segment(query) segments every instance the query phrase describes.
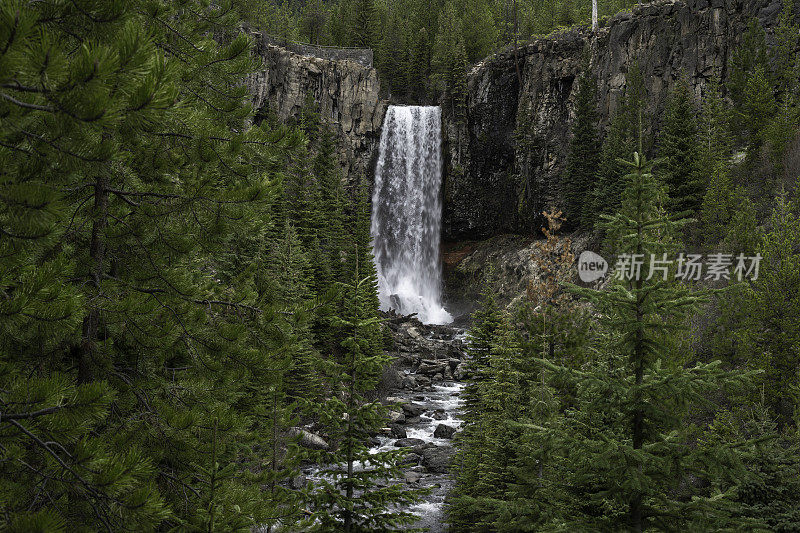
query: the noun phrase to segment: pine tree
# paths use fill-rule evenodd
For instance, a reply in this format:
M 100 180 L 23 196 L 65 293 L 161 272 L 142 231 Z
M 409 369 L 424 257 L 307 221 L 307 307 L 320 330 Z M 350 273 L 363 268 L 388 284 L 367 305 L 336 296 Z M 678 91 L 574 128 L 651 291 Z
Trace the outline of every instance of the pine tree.
M 761 68 L 764 73 L 768 71 L 768 62 L 766 42 L 766 35 L 758 20 L 754 18 L 750 22 L 742 38 L 742 42 L 735 51 L 731 59 L 730 75 L 727 87 L 734 109 L 743 109 L 747 97 L 747 86 L 751 77 Z M 731 125 L 734 133 L 741 139 L 748 125 L 746 116 L 737 114 L 732 117 Z
M 774 31 L 775 35 L 776 46 L 770 49 L 770 53 L 777 83 L 778 92 L 782 97 L 796 93 L 798 76 L 800 72 L 800 63 L 796 55 L 796 50 L 800 40 L 798 25 L 793 23 L 794 0 L 783 0 L 781 13 L 778 24 Z
M 770 220 L 771 231 L 767 233 L 757 251 L 763 256 L 760 266 L 758 279 L 748 285 L 749 289 L 744 298 L 752 321 L 748 328 L 752 338 L 752 354 L 756 356 L 757 367 L 764 370 L 763 378 L 765 403 L 774 413 L 779 424 L 797 423 L 800 400 L 800 381 L 796 370 L 800 360 L 800 340 L 798 336 L 800 317 L 800 256 L 797 249 L 797 243 L 800 236 L 800 218 L 797 202 L 791 202 L 784 196 L 779 198 Z
M 603 143 L 593 196 L 591 212 L 583 215 L 598 221 L 601 215 L 615 212 L 620 203 L 624 186 L 622 178 L 625 169 L 619 160 L 627 158 L 636 150 L 646 152 L 647 144 L 643 127 L 643 115 L 647 97 L 641 71 L 636 62 L 630 68 L 626 76 L 625 91 L 611 120 L 608 132 Z
M 674 246 L 670 239 L 679 224 L 666 217 L 661 206 L 665 195 L 643 157 L 635 153 L 619 214 L 607 218 L 606 231 L 619 254 L 642 254 L 641 276 L 624 276 L 607 290 L 574 289 L 596 305 L 601 317 L 603 356 L 574 376 L 577 383 L 576 410 L 568 413 L 559 439 L 570 496 L 563 505 L 569 511 L 556 522 L 572 529 L 592 528 L 641 531 L 650 528 L 673 528 L 680 524 L 701 527 L 727 523 L 726 493 L 691 493 L 691 498 L 679 498 L 676 491 L 690 474 L 703 478 L 710 465 L 732 475 L 740 471 L 733 449 L 721 445 L 708 454 L 685 445 L 687 406 L 707 401 L 707 393 L 743 383 L 743 376 L 721 370 L 718 362 L 685 368 L 671 362 L 670 337 L 684 326 L 685 316 L 695 308 L 700 298 L 669 279 L 671 274 L 658 272 L 650 279 L 646 279 L 653 262 Z
M 563 193 L 568 222 L 572 227 L 586 229 L 591 227 L 593 220 L 590 215 L 591 207 L 587 191 L 591 191 L 600 158 L 600 142 L 597 127 L 597 84 L 595 76 L 591 73 L 587 64 L 579 80 L 578 93 L 576 99 L 575 121 L 572 128 L 572 133 L 563 182 Z
M 434 85 L 443 97 L 445 108 L 457 121 L 466 121 L 466 77 L 467 59 L 462 24 L 455 5 L 451 0 L 445 6 L 439 18 L 439 27 L 431 58 Z
M 800 516 L 796 504 L 796 495 L 800 487 L 797 482 L 800 478 L 800 445 L 796 433 L 781 431 L 772 414 L 761 401 L 753 403 L 741 398 L 742 404 L 722 411 L 717 415 L 705 434 L 699 439 L 700 445 L 711 449 L 720 445 L 735 445 L 741 447 L 743 442 L 748 442 L 743 453 L 747 458 L 748 476 L 736 489 L 735 505 L 732 516 L 737 525 L 754 530 L 759 529 L 774 531 L 790 531 L 800 526 Z M 730 485 L 728 480 L 718 480 L 721 485 Z
M 377 9 L 374 0 L 351 0 L 350 4 L 351 14 L 350 22 L 351 40 L 354 46 L 369 48 L 373 47 L 377 42 L 377 26 L 379 22 Z
M 720 93 L 720 86 L 718 80 L 713 80 L 707 87 L 707 91 L 703 98 L 699 124 L 698 137 L 699 143 L 698 166 L 702 174 L 708 177 L 704 180 L 709 183 L 711 176 L 720 171 L 724 172 L 728 170 L 733 147 L 730 131 L 730 113 L 725 102 Z
M 328 363 L 326 374 L 332 396 L 321 410 L 328 434 L 337 449 L 320 453 L 318 458 L 322 466 L 315 499 L 316 517 L 324 530 L 355 532 L 382 531 L 395 529 L 416 519 L 412 513 L 400 510 L 395 506 L 412 504 L 420 494 L 397 483 L 379 487 L 379 481 L 398 477 L 402 451 L 369 453 L 369 437 L 385 424 L 386 414 L 381 404 L 368 400 L 366 395 L 375 388 L 385 367 L 391 362 L 391 357 L 381 349 L 380 323 L 377 314 L 377 278 L 370 245 L 369 218 L 363 218 L 367 197 L 362 187 L 361 199 L 353 215 L 355 232 L 348 253 L 348 265 L 352 268 L 351 281 L 342 283 L 342 299 L 338 322 L 342 334 L 341 349 Z
M 514 443 L 518 430 L 509 426 L 508 421 L 520 417 L 519 348 L 507 317 L 503 317 L 494 332 L 488 354 L 488 363 L 484 381 L 469 383 L 474 387 L 480 409 L 479 416 L 465 419 L 459 437 L 456 476 L 456 485 L 449 497 L 448 520 L 451 528 L 461 531 L 481 531 L 492 530 L 498 508 L 502 503 L 509 485 L 513 480 L 510 465 L 513 455 Z
M 503 322 L 503 317 L 491 290 L 487 286 L 483 293 L 481 307 L 472 314 L 472 327 L 468 333 L 467 353 L 469 357 L 464 378 L 466 382 L 462 395 L 464 406 L 462 414 L 463 423 L 457 438 L 458 451 L 453 461 L 453 467 L 457 481 L 454 498 L 458 498 L 462 495 L 469 498 L 473 493 L 472 488 L 478 482 L 481 454 L 483 449 L 482 418 L 485 409 L 483 393 L 491 375 L 491 356 L 493 345 Z M 448 520 L 452 525 L 469 523 L 474 517 L 474 509 L 469 508 L 449 512 Z
M 713 248 L 719 245 L 728 233 L 731 220 L 738 207 L 745 201 L 746 195 L 744 191 L 734 186 L 730 178 L 729 173 L 722 169 L 717 168 L 713 173 L 700 210 L 700 218 L 703 240 L 708 247 Z
M 705 191 L 706 184 L 702 181 L 701 170 L 698 166 L 699 158 L 697 111 L 687 82 L 683 79 L 675 86 L 668 101 L 659 142 L 659 156 L 664 161 L 659 165 L 664 182 L 668 188 L 670 210 L 674 213 L 693 217 L 699 210 Z
M 589 321 L 585 310 L 580 307 L 565 286 L 574 276 L 575 260 L 570 239 L 560 239 L 557 234 L 562 222 L 559 212 L 544 212 L 549 227 L 543 229 L 546 241 L 536 243 L 536 251 L 531 257 L 537 267 L 537 277 L 528 283 L 527 300 L 517 313 L 515 322 L 521 325 L 520 400 L 521 407 L 507 423 L 519 431 L 509 455 L 509 468 L 512 479 L 497 512 L 494 526 L 499 532 L 541 528 L 548 523 L 555 507 L 559 504 L 561 466 L 556 451 L 563 410 L 572 403 L 574 391 L 541 361 L 562 365 L 574 370 L 581 369 L 586 362 L 585 355 L 587 331 Z
M 179 5 L 130 2 L 79 2 L 68 5 L 4 4 L 0 35 L 4 35 L 10 98 L 3 99 L 2 156 L 7 160 L 12 152 L 20 161 L 6 166 L 15 176 L 3 205 L 11 205 L 9 230 L 35 231 L 38 260 L 10 266 L 9 275 L 22 277 L 3 286 L 4 293 L 26 285 L 33 290 L 10 314 L 17 325 L 3 323 L 3 363 L 18 383 L 2 387 L 2 401 L 22 406 L 19 421 L 4 415 L 0 424 L 0 445 L 13 461 L 3 463 L 3 479 L 17 479 L 1 520 L 25 530 L 69 528 L 248 530 L 274 516 L 282 503 L 263 498 L 258 479 L 238 466 L 253 457 L 261 435 L 252 421 L 249 399 L 261 382 L 270 354 L 254 347 L 253 339 L 260 336 L 259 317 L 272 311 L 256 301 L 254 270 L 225 256 L 235 229 L 258 226 L 276 173 L 275 161 L 298 147 L 298 135 L 246 127 L 252 117 L 244 86 L 229 84 L 253 71 L 248 39 L 237 32 L 241 5 L 223 2 L 211 7 L 200 1 Z M 26 351 L 14 346 L 22 312 L 31 313 Z M 39 351 L 37 373 L 25 370 L 33 350 Z M 53 341 L 43 338 L 42 318 L 52 322 Z M 40 301 L 49 301 L 47 312 L 36 311 Z M 13 253 L 21 245 L 2 242 Z M 34 224 L 30 205 L 40 211 Z M 37 184 L 47 182 L 47 195 Z
M 743 98 L 738 116 L 743 125 L 742 129 L 747 145 L 747 154 L 750 161 L 754 161 L 761 155 L 760 151 L 767 141 L 767 129 L 776 112 L 777 107 L 771 84 L 767 76 L 767 71 L 759 65 L 749 78 L 745 86 Z

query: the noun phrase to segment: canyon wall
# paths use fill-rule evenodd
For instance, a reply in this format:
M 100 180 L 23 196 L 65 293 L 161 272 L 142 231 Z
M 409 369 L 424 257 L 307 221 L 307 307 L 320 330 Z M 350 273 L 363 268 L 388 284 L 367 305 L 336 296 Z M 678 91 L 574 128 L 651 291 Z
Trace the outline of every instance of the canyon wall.
M 466 123 L 457 123 L 445 110 L 446 168 L 444 202 L 443 237 L 448 240 L 479 239 L 507 232 L 533 232 L 540 225 L 529 216 L 559 202 L 559 175 L 565 164 L 578 79 L 587 52 L 599 86 L 599 117 L 605 127 L 624 89 L 625 74 L 634 60 L 640 65 L 650 100 L 646 116 L 659 121 L 668 91 L 683 75 L 699 97 L 714 76 L 726 81 L 731 57 L 749 21 L 756 16 L 767 30 L 768 44 L 772 39 L 771 30 L 777 24 L 781 7 L 780 0 L 686 0 L 645 5 L 615 16 L 594 34 L 584 28 L 570 30 L 523 45 L 518 49 L 520 76 L 516 71 L 513 50 L 497 54 L 476 65 L 468 76 L 468 106 Z M 515 133 L 520 120 L 528 118 L 532 138 L 524 151 L 516 146 Z
M 351 185 L 365 178 L 371 182 L 373 178 L 374 158 L 376 154 L 386 105 L 379 97 L 380 87 L 377 72 L 374 68 L 354 59 L 333 59 L 302 55 L 271 44 L 268 38 L 256 35 L 256 50 L 262 61 L 261 67 L 247 82 L 252 96 L 257 118 L 273 115 L 283 121 L 289 121 L 298 116 L 308 94 L 312 94 L 318 104 L 321 120 L 332 128 L 338 139 L 338 156 L 345 177 Z

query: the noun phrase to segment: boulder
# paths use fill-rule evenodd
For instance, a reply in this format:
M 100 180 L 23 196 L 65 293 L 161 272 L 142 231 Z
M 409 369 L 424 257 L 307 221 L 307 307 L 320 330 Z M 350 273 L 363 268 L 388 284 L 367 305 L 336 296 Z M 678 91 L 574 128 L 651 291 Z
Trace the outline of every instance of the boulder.
M 391 423 L 397 424 L 401 424 L 405 422 L 405 416 L 402 410 L 389 410 L 387 413 L 388 418 Z
M 456 430 L 454 427 L 443 424 L 438 424 L 434 432 L 434 437 L 444 439 L 451 439 Z
M 422 477 L 421 473 L 410 471 L 404 474 L 404 481 L 407 483 L 415 483 L 419 482 Z
M 415 379 L 417 384 L 420 386 L 427 386 L 431 384 L 431 379 L 428 377 L 424 375 L 417 375 Z
M 425 406 L 417 404 L 404 404 L 402 407 L 403 411 L 407 417 L 416 417 L 421 415 L 426 410 Z
M 401 384 L 403 389 L 409 390 L 413 390 L 419 387 L 414 377 L 410 375 L 406 375 L 403 379 Z
M 439 446 L 437 447 L 430 447 L 423 450 L 422 457 L 422 465 L 426 467 L 427 471 L 434 473 L 445 473 L 448 471 L 454 452 L 453 448 L 449 446 Z
M 413 452 L 409 452 L 404 455 L 401 461 L 401 465 L 418 465 L 422 457 L 421 455 Z
M 421 446 L 425 444 L 424 440 L 416 438 L 401 438 L 394 443 L 394 447 L 412 447 Z
M 397 424 L 391 424 L 390 427 L 390 434 L 392 438 L 399 439 L 403 439 L 407 438 L 407 433 L 405 429 L 401 426 Z
M 447 365 L 447 363 L 438 363 L 432 364 L 427 362 L 423 362 L 417 370 L 417 374 L 432 375 L 439 374 L 443 372 Z
M 298 442 L 300 446 L 317 450 L 329 450 L 329 444 L 321 437 L 307 430 L 298 428 L 291 428 L 289 434 L 293 437 L 299 437 Z

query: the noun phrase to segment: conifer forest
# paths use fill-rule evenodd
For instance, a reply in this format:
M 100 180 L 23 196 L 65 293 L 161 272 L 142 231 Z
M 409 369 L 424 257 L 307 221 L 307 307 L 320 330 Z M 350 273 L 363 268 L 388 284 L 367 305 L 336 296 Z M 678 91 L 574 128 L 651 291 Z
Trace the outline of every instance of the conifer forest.
M 800 532 L 800 6 L 792 0 L 18 0 L 0 0 L 0 533 L 179 532 L 217 533 L 374 532 Z

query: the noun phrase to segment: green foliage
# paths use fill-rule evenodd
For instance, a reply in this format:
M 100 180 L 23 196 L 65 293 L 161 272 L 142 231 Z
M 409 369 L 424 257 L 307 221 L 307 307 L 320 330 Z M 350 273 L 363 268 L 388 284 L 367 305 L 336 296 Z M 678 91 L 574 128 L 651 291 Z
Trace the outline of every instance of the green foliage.
M 322 128 L 312 98 L 296 128 L 265 122 L 255 126 L 242 79 L 254 69 L 249 40 L 236 29 L 247 6 L 238 3 L 78 2 L 67 4 L 4 3 L 0 9 L 2 100 L 0 104 L 0 232 L 0 457 L 0 530 L 170 530 L 245 531 L 282 522 L 308 528 L 311 518 L 300 512 L 312 502 L 307 490 L 292 490 L 287 483 L 306 456 L 290 436 L 303 419 L 318 418 L 326 372 L 319 350 L 343 345 L 345 328 L 335 323 L 337 289 L 355 258 L 371 266 L 368 217 L 363 201 L 357 211 L 357 243 L 344 234 L 344 213 L 350 203 L 342 191 L 334 139 Z M 377 301 L 374 283 L 361 283 L 359 303 L 374 318 Z M 386 361 L 377 355 L 379 331 L 373 324 L 370 345 L 370 375 Z
M 610 123 L 609 130 L 603 143 L 592 201 L 591 215 L 597 223 L 602 215 L 615 212 L 620 204 L 625 184 L 622 178 L 626 169 L 619 159 L 626 159 L 635 151 L 646 152 L 647 147 L 644 136 L 644 108 L 647 98 L 641 71 L 636 62 L 630 68 L 626 76 L 625 92 L 621 97 Z
M 576 408 L 566 412 L 559 451 L 566 469 L 561 478 L 571 487 L 562 506 L 568 510 L 556 522 L 572 529 L 633 529 L 677 527 L 677 522 L 698 527 L 728 523 L 728 493 L 720 491 L 702 492 L 683 486 L 685 476 L 707 477 L 711 468 L 733 476 L 741 474 L 739 458 L 733 447 L 716 447 L 711 454 L 686 446 L 690 433 L 689 406 L 707 403 L 711 392 L 747 382 L 743 375 L 722 370 L 718 362 L 685 368 L 670 360 L 675 357 L 673 340 L 701 299 L 686 288 L 658 275 L 651 278 L 623 277 L 606 290 L 575 289 L 593 303 L 601 316 L 598 354 L 604 354 L 578 372 L 571 372 L 577 386 Z M 675 248 L 673 237 L 680 224 L 666 216 L 662 207 L 665 195 L 644 158 L 635 153 L 619 213 L 606 219 L 605 228 L 618 254 L 644 254 L 642 272 L 648 272 L 652 253 L 656 257 Z
M 743 447 L 743 455 L 747 458 L 748 474 L 743 482 L 736 487 L 732 517 L 737 524 L 760 524 L 763 529 L 771 531 L 795 531 L 800 525 L 800 514 L 796 505 L 796 495 L 800 489 L 798 482 L 800 478 L 799 444 L 797 434 L 792 431 L 780 431 L 769 410 L 761 402 L 750 405 L 745 404 L 730 410 L 724 410 L 718 413 L 705 435 L 699 439 L 700 445 L 710 450 L 719 445 L 732 445 Z
M 800 241 L 800 219 L 797 203 L 791 203 L 784 198 L 779 198 L 769 223 L 770 230 L 765 236 L 758 250 L 763 257 L 759 277 L 750 286 L 748 309 L 754 322 L 749 330 L 753 337 L 757 367 L 764 370 L 763 378 L 765 402 L 773 411 L 778 421 L 782 425 L 797 418 L 799 379 L 797 369 L 800 362 L 800 341 L 798 323 L 800 316 L 800 253 L 797 246 Z
M 506 421 L 517 416 L 520 408 L 519 363 L 520 356 L 518 344 L 506 316 L 499 310 L 491 293 L 487 290 L 484 295 L 482 308 L 473 314 L 474 325 L 469 334 L 469 360 L 466 383 L 463 394 L 464 401 L 463 424 L 458 436 L 458 452 L 454 460 L 456 487 L 451 491 L 447 522 L 457 531 L 489 531 L 495 519 L 493 508 L 500 504 L 510 481 L 509 462 L 512 456 L 515 431 L 506 425 Z
M 446 4 L 443 12 L 439 18 L 439 28 L 431 59 L 433 75 L 437 89 L 441 91 L 444 96 L 444 102 L 450 113 L 457 121 L 466 121 L 466 81 L 467 59 L 461 20 L 457 14 L 455 3 L 451 1 Z
M 765 32 L 757 20 L 753 19 L 749 24 L 747 30 L 743 35 L 740 46 L 735 50 L 731 60 L 731 71 L 728 84 L 729 95 L 736 109 L 742 109 L 747 99 L 747 87 L 753 75 L 760 70 L 763 76 L 768 70 L 768 63 Z M 732 120 L 733 131 L 741 138 L 748 125 L 748 117 L 737 113 Z
M 663 160 L 659 166 L 663 181 L 667 186 L 668 190 L 670 210 L 674 213 L 686 216 L 695 216 L 699 210 L 706 186 L 701 176 L 698 139 L 697 110 L 687 82 L 684 80 L 677 83 L 668 101 L 659 140 L 659 156 Z
M 576 102 L 575 117 L 562 187 L 568 221 L 573 228 L 589 229 L 593 224 L 590 197 L 585 193 L 591 190 L 599 162 L 601 149 L 597 124 L 597 82 L 595 76 L 586 68 L 580 78 Z
M 398 477 L 402 451 L 371 453 L 368 446 L 369 436 L 382 427 L 387 417 L 382 405 L 368 399 L 367 394 L 375 389 L 383 370 L 392 360 L 382 349 L 382 337 L 377 312 L 376 274 L 369 241 L 369 219 L 360 215 L 366 202 L 362 199 L 354 217 L 356 236 L 348 252 L 352 281 L 342 283 L 342 297 L 337 322 L 341 332 L 341 349 L 326 365 L 327 384 L 332 397 L 319 412 L 326 422 L 328 436 L 335 444 L 336 450 L 320 453 L 317 459 L 322 464 L 320 486 L 314 499 L 316 518 L 324 531 L 366 532 L 394 530 L 417 519 L 413 514 L 396 507 L 409 505 L 418 500 L 420 493 L 400 484 L 378 485 L 382 480 Z

